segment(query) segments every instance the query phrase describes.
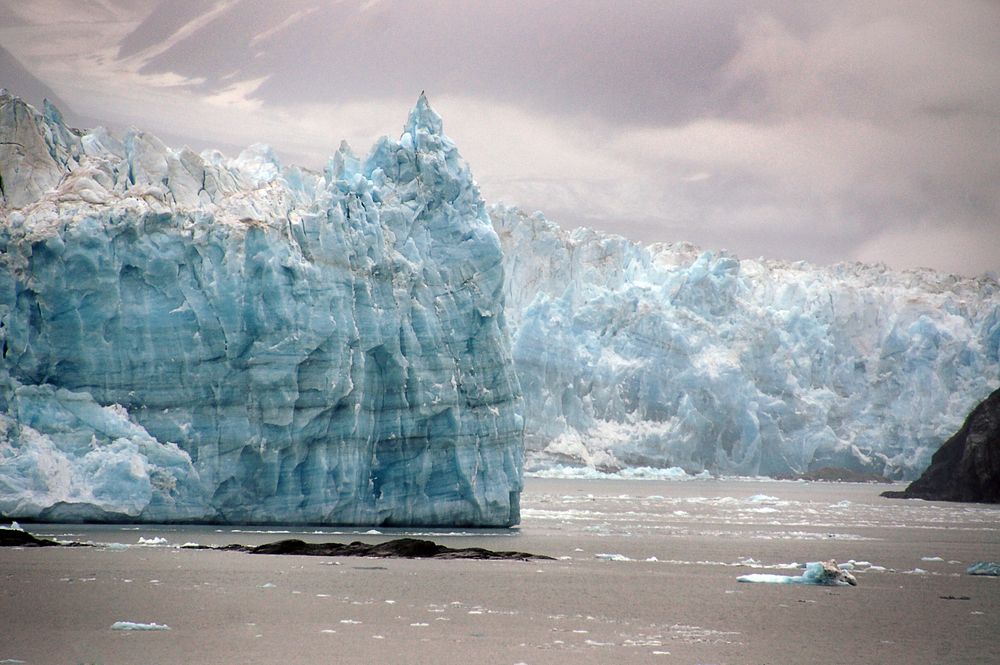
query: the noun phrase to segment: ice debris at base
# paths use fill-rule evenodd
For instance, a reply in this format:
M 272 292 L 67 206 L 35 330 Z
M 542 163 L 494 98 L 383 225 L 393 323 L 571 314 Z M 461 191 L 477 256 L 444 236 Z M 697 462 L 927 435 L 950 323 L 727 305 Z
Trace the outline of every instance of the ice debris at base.
M 564 464 L 614 472 L 633 467 L 679 467 L 692 474 L 706 469 L 715 474 L 782 475 L 835 466 L 894 478 L 914 478 L 928 465 L 931 455 L 1000 380 L 1000 284 L 994 274 L 967 279 L 926 270 L 894 271 L 880 265 L 843 264 L 825 267 L 768 260 L 741 260 L 724 252 L 702 251 L 687 243 L 643 245 L 584 228 L 565 231 L 537 213 L 530 216 L 512 207 L 494 206 L 490 213 L 504 250 L 508 314 L 516 366 L 525 399 L 525 438 L 528 472 Z
M 111 625 L 111 630 L 130 631 L 166 631 L 171 629 L 168 625 L 153 623 L 143 623 L 127 621 L 118 621 Z
M 588 466 L 568 464 L 551 463 L 538 465 L 533 470 L 526 472 L 526 476 L 541 478 L 580 479 L 616 479 L 623 480 L 630 479 L 679 481 L 711 478 L 711 474 L 706 471 L 691 475 L 679 467 L 658 468 L 650 467 L 629 467 L 615 471 L 601 470 Z
M 736 581 L 751 583 L 796 584 L 835 586 L 856 586 L 857 582 L 854 576 L 834 561 L 827 562 L 807 562 L 804 574 L 796 576 L 769 574 L 750 574 L 738 577 Z
M 282 165 L 268 147 L 256 144 L 231 160 L 214 151 L 175 150 L 138 129 L 118 138 L 102 128 L 82 132 L 68 127 L 51 104 L 41 112 L 0 90 L 0 515 L 52 521 L 307 523 L 506 526 L 517 522 L 523 448 L 519 396 L 505 321 L 501 248 L 471 173 L 423 96 L 413 109 L 399 141 L 383 137 L 362 160 L 343 143 L 322 174 Z
M 1000 576 L 1000 563 L 981 561 L 982 562 L 977 562 L 968 567 L 967 574 L 971 575 L 994 576 Z

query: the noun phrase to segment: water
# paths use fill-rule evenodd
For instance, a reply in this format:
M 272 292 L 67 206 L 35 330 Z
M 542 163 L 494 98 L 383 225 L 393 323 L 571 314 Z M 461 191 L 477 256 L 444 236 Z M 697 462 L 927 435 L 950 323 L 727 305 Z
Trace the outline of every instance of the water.
M 95 549 L 0 551 L 4 579 L 0 615 L 9 627 L 0 638 L 0 657 L 33 662 L 325 662 L 335 652 L 337 662 L 465 663 L 472 657 L 483 663 L 806 663 L 1000 663 L 995 634 L 1000 625 L 1000 579 L 965 576 L 965 567 L 978 560 L 1000 560 L 1000 507 L 891 500 L 877 496 L 887 486 L 742 480 L 642 481 L 527 479 L 520 528 L 509 530 L 426 530 L 189 526 L 31 525 L 38 535 L 107 544 Z M 260 556 L 179 549 L 179 544 L 254 544 L 293 537 L 316 541 L 382 540 L 403 535 L 425 537 L 453 547 L 477 546 L 528 551 L 556 558 L 543 562 L 413 561 Z M 739 584 L 737 576 L 757 572 L 795 575 L 806 561 L 854 561 L 859 587 L 831 588 Z M 168 624 L 172 630 L 124 635 L 109 628 L 116 620 Z

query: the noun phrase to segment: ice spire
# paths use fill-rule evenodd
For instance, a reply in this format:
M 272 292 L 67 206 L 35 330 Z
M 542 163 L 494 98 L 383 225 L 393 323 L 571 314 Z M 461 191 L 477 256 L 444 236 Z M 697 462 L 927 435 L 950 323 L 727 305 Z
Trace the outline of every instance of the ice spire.
M 343 139 L 337 151 L 329 160 L 325 172 L 327 182 L 352 178 L 356 174 L 360 172 L 361 168 L 360 161 L 347 141 Z
M 422 130 L 429 134 L 438 135 L 442 134 L 443 128 L 443 123 L 441 117 L 431 108 L 424 91 L 422 91 L 415 106 L 410 113 L 404 131 L 409 133 L 415 137 L 418 131 Z

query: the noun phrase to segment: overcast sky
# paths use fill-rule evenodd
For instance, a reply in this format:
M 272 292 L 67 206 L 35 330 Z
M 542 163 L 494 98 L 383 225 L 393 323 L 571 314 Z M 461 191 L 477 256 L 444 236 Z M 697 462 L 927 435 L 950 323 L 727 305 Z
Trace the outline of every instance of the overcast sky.
M 475 174 L 487 201 L 515 204 L 567 226 L 587 225 L 644 241 L 685 241 L 751 258 L 759 256 L 815 262 L 880 261 L 898 268 L 925 266 L 967 275 L 1000 270 L 1000 2 L 987 0 L 905 1 L 702 0 L 621 2 L 317 0 L 0 0 L 0 84 L 36 103 L 42 95 L 57 96 L 77 124 L 140 127 L 177 146 L 218 147 L 231 154 L 254 142 L 270 143 L 286 162 L 319 168 L 344 138 L 363 154 L 380 134 L 398 135 L 410 108 L 423 89 Z

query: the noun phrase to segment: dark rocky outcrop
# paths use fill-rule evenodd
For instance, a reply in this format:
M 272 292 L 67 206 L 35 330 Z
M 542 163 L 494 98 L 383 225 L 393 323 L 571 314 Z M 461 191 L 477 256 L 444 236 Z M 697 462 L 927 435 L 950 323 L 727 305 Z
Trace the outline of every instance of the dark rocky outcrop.
M 918 498 L 930 500 L 995 503 L 1000 503 L 1000 388 L 977 406 L 968 417 L 960 430 L 954 435 L 935 453 L 927 470 L 904 490 L 885 492 L 881 496 L 892 498 Z
M 58 546 L 61 544 L 52 540 L 38 538 L 27 532 L 16 528 L 0 528 L 0 547 L 35 547 Z
M 368 544 L 357 541 L 346 544 L 333 542 L 321 543 L 309 543 L 296 539 L 288 539 L 256 546 L 230 545 L 218 549 L 259 554 L 326 556 L 344 556 L 423 559 L 427 558 L 442 559 L 531 560 L 552 559 L 546 556 L 514 551 L 494 551 L 481 548 L 451 548 L 426 540 L 410 538 L 401 538 L 375 544 Z
M 196 549 L 244 552 L 254 554 L 373 557 L 378 558 L 516 560 L 552 560 L 552 557 L 516 551 L 494 551 L 482 548 L 451 548 L 426 540 L 411 538 L 400 538 L 380 543 L 368 544 L 357 541 L 346 544 L 333 542 L 319 543 L 310 543 L 297 539 L 288 539 L 256 546 L 233 544 L 222 546 L 188 545 L 184 549 Z M 38 538 L 27 532 L 16 528 L 0 528 L 0 546 L 27 547 L 62 546 L 87 547 L 93 545 L 85 543 L 61 543 L 56 541 Z

